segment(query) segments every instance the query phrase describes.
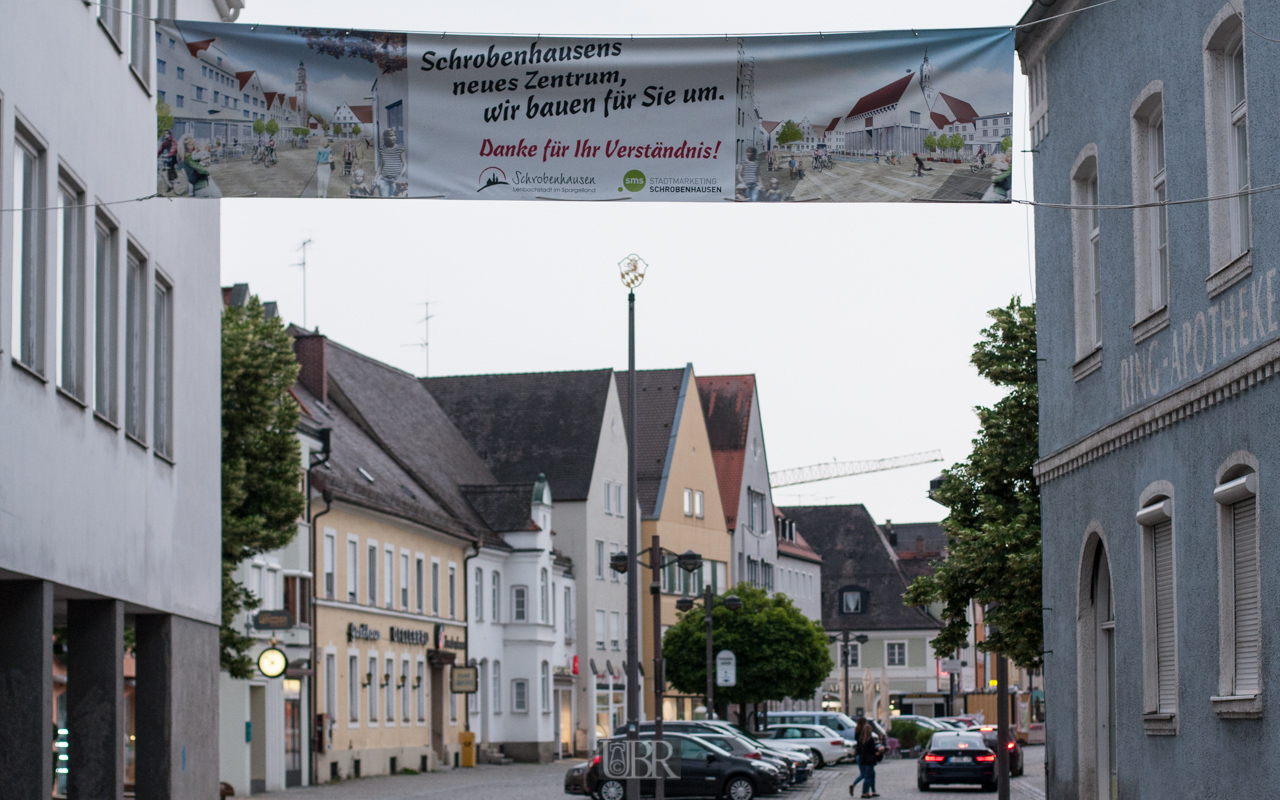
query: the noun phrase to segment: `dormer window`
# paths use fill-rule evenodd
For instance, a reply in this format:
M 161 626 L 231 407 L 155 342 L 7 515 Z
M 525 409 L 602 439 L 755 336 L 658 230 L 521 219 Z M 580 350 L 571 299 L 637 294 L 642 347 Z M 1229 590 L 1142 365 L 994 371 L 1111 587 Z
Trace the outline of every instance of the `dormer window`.
M 855 586 L 853 587 L 843 587 L 840 591 L 840 606 L 839 613 L 843 615 L 864 613 L 866 608 L 866 590 Z

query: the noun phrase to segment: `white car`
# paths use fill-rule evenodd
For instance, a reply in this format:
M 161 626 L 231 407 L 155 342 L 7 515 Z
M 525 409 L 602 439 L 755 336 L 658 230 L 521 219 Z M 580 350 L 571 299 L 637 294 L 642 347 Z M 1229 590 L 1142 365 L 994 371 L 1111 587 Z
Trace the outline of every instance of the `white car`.
M 835 764 L 853 755 L 852 743 L 843 738 L 840 734 L 825 726 L 808 724 L 783 724 L 771 727 L 764 734 L 770 739 L 787 744 L 800 744 L 806 746 L 815 758 L 815 767 L 820 768 L 828 764 Z

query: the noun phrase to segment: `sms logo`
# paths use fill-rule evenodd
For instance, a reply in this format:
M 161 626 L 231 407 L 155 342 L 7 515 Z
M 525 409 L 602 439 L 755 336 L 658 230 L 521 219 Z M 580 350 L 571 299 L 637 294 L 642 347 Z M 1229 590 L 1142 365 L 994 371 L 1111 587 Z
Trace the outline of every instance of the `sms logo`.
M 624 175 L 623 182 L 623 188 L 631 192 L 639 192 L 646 186 L 646 176 L 639 170 L 630 170 Z

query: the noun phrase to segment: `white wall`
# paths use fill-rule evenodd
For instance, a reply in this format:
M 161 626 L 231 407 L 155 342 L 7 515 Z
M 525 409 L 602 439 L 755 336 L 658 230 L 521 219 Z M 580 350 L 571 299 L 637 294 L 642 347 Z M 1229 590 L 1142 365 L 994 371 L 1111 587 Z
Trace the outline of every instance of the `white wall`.
M 0 214 L 0 377 L 0 555 L 0 568 L 129 602 L 132 610 L 166 611 L 215 624 L 220 622 L 220 376 L 219 209 L 215 202 L 153 200 L 113 204 L 102 209 L 118 223 L 119 295 L 123 300 L 126 240 L 149 255 L 147 286 L 157 266 L 174 283 L 173 464 L 125 438 L 124 432 L 95 419 L 93 413 L 13 364 L 12 311 L 14 213 Z M 0 37 L 0 208 L 13 206 L 15 121 L 20 121 L 44 149 L 42 172 L 47 202 L 56 200 L 59 170 L 78 180 L 88 201 L 116 202 L 156 192 L 155 98 L 130 71 L 127 49 L 121 54 L 97 23 L 98 6 L 69 0 L 25 4 L 7 13 Z M 50 213 L 42 241 L 45 256 L 45 375 L 54 378 L 55 219 Z M 217 18 L 212 4 L 193 0 L 180 9 L 188 17 Z M 123 419 L 123 333 L 119 341 L 117 403 Z M 86 209 L 82 246 L 92 254 L 93 209 Z M 147 439 L 151 439 L 151 361 L 147 347 Z M 149 58 L 144 71 L 153 79 L 154 65 Z M 92 259 L 86 259 L 86 275 L 92 275 Z
M 735 529 L 733 533 L 733 561 L 729 568 L 731 585 L 747 579 L 746 569 L 740 569 L 747 557 L 774 565 L 774 586 L 778 587 L 777 563 L 778 556 L 767 459 L 759 405 L 758 386 L 753 392 L 737 513 Z M 764 518 L 754 531 L 749 529 L 749 497 L 748 488 L 764 494 Z

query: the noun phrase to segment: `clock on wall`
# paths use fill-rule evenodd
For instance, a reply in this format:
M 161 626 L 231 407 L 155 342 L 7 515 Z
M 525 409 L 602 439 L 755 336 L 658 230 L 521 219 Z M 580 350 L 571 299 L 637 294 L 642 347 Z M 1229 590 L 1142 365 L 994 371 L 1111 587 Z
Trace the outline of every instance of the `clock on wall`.
M 263 651 L 258 658 L 258 667 L 262 674 L 269 678 L 275 678 L 284 674 L 288 665 L 288 658 L 280 649 L 273 647 Z

